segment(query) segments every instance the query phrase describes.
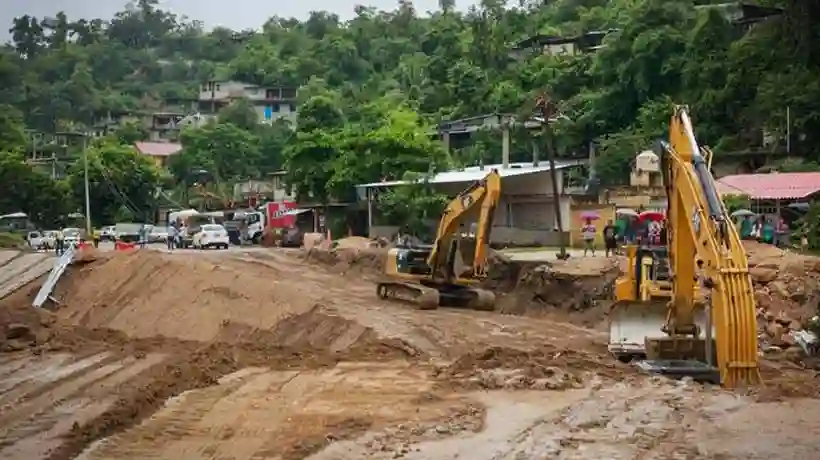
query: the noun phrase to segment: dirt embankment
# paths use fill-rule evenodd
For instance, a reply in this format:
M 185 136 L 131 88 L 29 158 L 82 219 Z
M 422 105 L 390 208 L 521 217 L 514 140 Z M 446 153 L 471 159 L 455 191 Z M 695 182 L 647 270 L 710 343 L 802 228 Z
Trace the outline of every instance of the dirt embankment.
M 601 325 L 612 302 L 614 282 L 620 274 L 619 259 L 597 258 L 578 258 L 565 261 L 541 262 L 516 262 L 497 256 L 491 274 L 491 281 L 496 292 L 500 293 L 496 309 L 499 313 L 536 317 L 546 316 L 593 328 Z
M 761 345 L 767 351 L 787 350 L 793 348 L 790 353 L 799 354 L 792 332 L 803 328 L 810 319 L 817 314 L 820 303 L 820 258 L 810 255 L 805 255 L 779 249 L 770 245 L 748 242 L 746 246 L 749 257 L 750 272 L 754 287 L 757 308 L 758 328 Z

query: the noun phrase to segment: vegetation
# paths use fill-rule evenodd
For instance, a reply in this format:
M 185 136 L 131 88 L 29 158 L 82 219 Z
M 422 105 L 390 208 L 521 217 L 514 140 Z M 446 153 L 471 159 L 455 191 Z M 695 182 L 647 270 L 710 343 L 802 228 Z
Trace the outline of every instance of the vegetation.
M 816 27 L 820 11 L 813 3 L 794 0 L 760 0 L 764 4 L 784 8 L 784 16 L 746 27 L 730 23 L 725 8 L 696 8 L 696 4 L 725 2 L 681 0 L 590 0 L 520 1 L 482 0 L 465 12 L 456 11 L 454 0 L 441 0 L 439 10 L 422 16 L 409 1 L 401 0 L 392 12 L 357 6 L 353 19 L 344 22 L 327 12 L 314 12 L 305 21 L 273 17 L 257 31 L 206 30 L 203 25 L 159 9 L 157 0 L 138 0 L 109 21 L 92 18 L 69 18 L 57 11 L 52 18 L 17 17 L 11 27 L 12 41 L 0 51 L 0 176 L 0 213 L 24 210 L 47 224 L 82 203 L 80 156 L 75 148 L 67 179 L 56 182 L 21 161 L 31 146 L 24 129 L 48 132 L 89 130 L 100 118 L 130 114 L 134 119 L 91 145 L 92 215 L 101 224 L 125 204 L 137 218 L 155 205 L 157 186 L 188 186 L 202 169 L 217 182 L 260 176 L 284 167 L 293 190 L 319 201 L 352 198 L 354 184 L 484 160 L 500 161 L 499 136 L 485 134 L 447 155 L 428 134 L 439 121 L 494 112 L 528 113 L 537 92 L 549 91 L 567 118 L 555 124 L 560 153 L 584 153 L 592 142 L 600 149 L 598 171 L 604 184 L 622 181 L 631 157 L 663 134 L 672 103 L 689 104 L 701 139 L 717 152 L 763 148 L 763 132 L 777 140 L 767 148 L 785 144 L 787 106 L 790 114 L 790 148 L 809 162 L 820 163 L 820 33 Z M 169 102 L 195 97 L 201 84 L 211 79 L 233 79 L 261 85 L 299 87 L 299 111 L 295 131 L 285 123 L 258 125 L 246 100 L 225 108 L 214 122 L 182 133 L 183 153 L 172 159 L 169 178 L 138 157 L 128 145 L 146 135 L 138 117 L 164 108 Z M 535 34 L 573 36 L 592 31 L 609 31 L 599 49 L 576 55 L 554 56 L 524 52 L 514 59 L 510 52 L 514 43 Z M 514 133 L 513 159 L 529 159 L 532 139 L 526 132 Z

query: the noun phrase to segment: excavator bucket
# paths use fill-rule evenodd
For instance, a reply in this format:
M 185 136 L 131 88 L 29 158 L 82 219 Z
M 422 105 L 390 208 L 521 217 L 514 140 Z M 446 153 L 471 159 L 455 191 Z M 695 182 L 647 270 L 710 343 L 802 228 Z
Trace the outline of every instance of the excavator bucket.
M 610 335 L 608 349 L 616 358 L 623 362 L 628 362 L 634 359 L 647 359 L 647 342 L 662 340 L 668 337 L 662 330 L 666 322 L 668 306 L 666 301 L 620 301 L 613 305 L 609 315 L 609 331 Z M 706 313 L 702 306 L 697 306 L 695 312 L 696 323 L 703 332 L 707 324 Z M 713 328 L 712 337 L 715 337 Z

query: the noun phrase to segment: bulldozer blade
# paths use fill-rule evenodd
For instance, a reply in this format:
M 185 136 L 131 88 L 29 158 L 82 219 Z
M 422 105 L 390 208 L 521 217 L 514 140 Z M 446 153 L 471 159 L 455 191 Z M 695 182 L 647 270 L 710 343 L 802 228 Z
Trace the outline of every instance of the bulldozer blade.
M 626 302 L 617 302 L 612 308 L 609 315 L 609 342 L 608 349 L 619 361 L 628 362 L 634 359 L 646 359 L 647 355 L 646 343 L 654 341 L 662 342 L 669 338 L 662 330 L 666 322 L 668 308 L 666 301 L 641 302 L 630 301 Z M 699 305 L 695 311 L 696 323 L 703 332 L 707 324 L 705 310 Z

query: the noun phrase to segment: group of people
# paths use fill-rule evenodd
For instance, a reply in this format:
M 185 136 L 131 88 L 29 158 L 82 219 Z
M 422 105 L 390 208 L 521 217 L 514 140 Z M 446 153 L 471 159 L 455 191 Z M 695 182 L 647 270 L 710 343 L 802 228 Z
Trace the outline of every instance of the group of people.
M 645 221 L 638 219 L 633 219 L 620 229 L 612 220 L 608 220 L 602 231 L 606 257 L 617 254 L 620 242 L 628 244 L 651 245 L 665 245 L 667 238 L 666 220 L 651 220 Z M 596 249 L 595 242 L 597 229 L 592 218 L 585 220 L 581 230 L 582 237 L 584 244 L 584 256 L 591 254 L 594 258 Z
M 782 217 L 770 217 L 762 216 L 748 216 L 742 219 L 739 223 L 741 238 L 748 240 L 756 240 L 759 242 L 772 244 L 776 246 L 783 246 L 789 243 L 790 237 L 790 230 L 788 225 Z

